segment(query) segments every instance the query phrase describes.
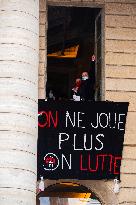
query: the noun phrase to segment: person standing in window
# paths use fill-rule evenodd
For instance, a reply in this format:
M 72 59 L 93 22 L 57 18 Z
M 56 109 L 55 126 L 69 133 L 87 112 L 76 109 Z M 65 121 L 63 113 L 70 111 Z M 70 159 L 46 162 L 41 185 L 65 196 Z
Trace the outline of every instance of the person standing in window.
M 82 78 L 81 85 L 79 91 L 81 99 L 81 100 L 86 101 L 91 100 L 89 101 L 93 101 L 94 100 L 95 86 L 95 57 L 93 54 L 92 58 L 90 68 L 88 73 L 87 71 L 82 73 Z

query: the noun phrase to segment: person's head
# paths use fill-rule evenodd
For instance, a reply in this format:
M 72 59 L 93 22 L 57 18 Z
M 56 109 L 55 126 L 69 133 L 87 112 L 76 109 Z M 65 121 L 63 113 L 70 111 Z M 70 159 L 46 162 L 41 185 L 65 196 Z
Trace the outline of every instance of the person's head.
M 87 80 L 89 77 L 88 72 L 83 72 L 82 75 L 82 80 Z

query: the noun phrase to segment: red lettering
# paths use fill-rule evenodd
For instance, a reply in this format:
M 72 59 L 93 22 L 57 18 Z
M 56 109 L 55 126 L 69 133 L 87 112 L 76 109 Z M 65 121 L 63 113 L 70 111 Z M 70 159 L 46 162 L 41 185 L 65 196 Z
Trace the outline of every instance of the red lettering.
M 80 156 L 80 170 L 85 171 L 87 171 L 87 168 L 83 168 L 82 165 L 83 162 L 82 157 L 82 153 Z
M 120 162 L 122 158 L 120 157 L 115 157 L 114 164 L 114 174 L 119 174 L 119 171 L 116 170 L 119 169 L 119 166 L 117 166 L 117 161 L 119 160 Z
M 55 112 L 55 116 L 53 117 L 52 111 L 44 112 L 46 111 L 42 111 L 38 112 L 39 115 L 43 117 L 43 121 L 41 123 L 38 119 L 38 126 L 42 128 L 47 127 L 47 128 L 51 127 L 51 122 L 53 124 L 54 128 L 56 128 L 58 124 L 58 111 Z
M 91 161 L 90 156 L 89 154 L 88 157 L 88 170 L 91 172 L 96 172 L 98 169 L 98 155 L 96 155 L 96 168 L 94 169 L 90 168 Z
M 38 126 L 42 128 L 46 127 L 48 124 L 49 119 L 48 118 L 48 113 L 45 112 L 45 111 L 42 111 L 38 112 L 38 114 L 44 116 L 44 121 L 42 125 L 41 122 L 40 123 L 38 119 Z
M 110 167 L 109 171 L 111 172 L 112 170 L 113 157 L 114 158 L 112 155 L 109 155 L 110 159 Z
M 49 128 L 51 124 L 51 119 L 52 121 L 52 122 L 55 128 L 57 127 L 58 123 L 58 111 L 56 111 L 55 119 L 54 119 L 51 111 L 49 111 L 49 120 L 50 118 L 49 123 Z
M 81 154 L 80 157 L 80 169 L 81 171 L 96 172 L 100 171 L 105 172 L 105 171 L 113 173 L 113 174 L 118 175 L 119 173 L 119 169 L 121 157 L 114 157 L 113 155 L 109 154 L 97 154 L 94 160 L 94 155 L 91 160 L 91 155 L 89 154 L 87 158 L 82 155 L 84 154 Z M 84 163 L 85 161 L 88 165 L 87 167 L 83 167 Z M 94 166 L 93 168 L 90 166 Z
M 110 167 L 109 165 L 110 168 L 109 169 L 110 173 L 112 170 L 112 166 L 113 156 L 112 155 L 102 154 L 103 155 L 98 155 L 98 157 L 102 157 L 102 172 L 104 169 L 105 161 L 105 157 L 109 157 L 110 159 L 110 164 L 109 162 Z
M 102 170 L 103 172 L 104 168 L 105 157 L 109 156 L 105 154 L 101 154 L 103 155 L 98 155 L 98 157 L 102 157 Z

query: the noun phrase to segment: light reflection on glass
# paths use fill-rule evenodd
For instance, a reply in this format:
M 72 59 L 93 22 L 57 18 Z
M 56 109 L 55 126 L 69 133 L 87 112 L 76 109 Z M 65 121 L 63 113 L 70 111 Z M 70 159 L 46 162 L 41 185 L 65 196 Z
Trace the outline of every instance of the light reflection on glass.
M 39 199 L 40 201 L 40 205 L 101 205 L 101 204 L 97 199 L 85 198 L 67 198 L 51 197 L 41 197 Z
M 40 202 L 40 205 L 50 205 L 50 198 L 48 197 L 41 197 L 39 198 Z

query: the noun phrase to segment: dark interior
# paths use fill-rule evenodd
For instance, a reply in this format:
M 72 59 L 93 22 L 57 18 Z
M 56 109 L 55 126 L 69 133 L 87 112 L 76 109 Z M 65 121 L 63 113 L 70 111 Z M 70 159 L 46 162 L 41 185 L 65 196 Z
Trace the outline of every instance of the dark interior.
M 47 51 L 48 55 L 47 62 L 47 88 L 46 92 L 48 96 L 50 90 L 53 90 L 56 99 L 71 99 L 71 90 L 74 85 L 75 79 L 81 77 L 81 72 L 90 70 L 90 65 L 91 57 L 94 53 L 95 45 L 95 19 L 100 10 L 101 9 L 95 9 L 84 7 L 68 7 L 48 6 L 48 23 L 47 46 Z M 72 47 L 79 45 L 77 53 L 73 57 L 69 57 L 65 56 L 65 50 Z M 53 53 L 58 53 L 57 56 L 49 56 Z
M 38 195 L 38 199 L 40 197 L 57 197 L 64 198 L 62 197 L 66 198 L 68 197 L 72 198 L 76 198 L 77 195 L 78 197 L 78 193 L 82 195 L 84 199 L 86 197 L 84 196 L 90 193 L 90 197 L 94 199 L 97 199 L 96 195 L 94 193 L 84 186 L 76 184 L 73 184 L 69 182 L 66 183 L 63 183 L 50 186 L 46 188 L 44 192 L 42 192 Z

